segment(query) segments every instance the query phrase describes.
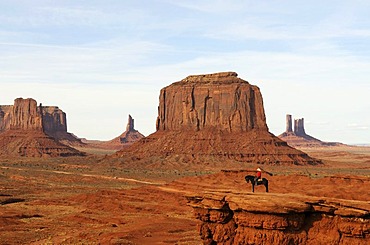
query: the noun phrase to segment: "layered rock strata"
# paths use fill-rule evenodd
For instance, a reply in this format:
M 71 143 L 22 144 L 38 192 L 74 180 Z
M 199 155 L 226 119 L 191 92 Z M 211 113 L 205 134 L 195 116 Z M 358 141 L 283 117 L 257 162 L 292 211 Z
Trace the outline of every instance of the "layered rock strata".
M 224 165 L 226 161 L 232 161 L 265 164 L 318 164 L 319 162 L 306 154 L 289 146 L 268 131 L 263 105 L 263 100 L 259 88 L 237 77 L 236 72 L 225 72 L 212 74 L 189 76 L 162 89 L 159 98 L 158 116 L 156 124 L 157 132 L 139 141 L 131 146 L 116 153 L 113 157 L 122 157 L 129 156 L 136 159 L 156 158 L 160 162 L 169 162 L 174 161 L 178 163 L 197 162 L 217 162 Z
M 312 197 L 301 195 L 277 194 L 256 194 L 216 192 L 199 196 L 188 196 L 189 204 L 193 208 L 195 216 L 200 222 L 198 230 L 204 244 L 304 244 L 370 244 L 370 204 L 364 201 L 353 201 L 338 199 Z
M 62 124 L 64 121 L 57 117 L 53 117 L 50 119 L 49 107 L 44 109 L 41 104 L 37 107 L 37 102 L 33 99 L 25 99 L 19 98 L 14 101 L 14 106 L 2 106 L 1 109 L 0 132 L 0 155 L 13 156 L 27 156 L 32 157 L 55 156 L 63 156 L 82 155 L 84 154 L 70 147 L 59 142 L 47 134 L 47 130 L 51 130 L 48 132 L 57 132 L 59 124 L 56 128 L 53 128 L 53 123 L 58 123 Z M 62 127 L 63 131 L 67 127 Z M 56 122 L 52 120 L 60 120 Z
M 37 104 L 33 99 L 25 99 L 19 98 L 15 100 L 14 105 L 0 105 L 0 132 L 11 129 L 19 129 L 24 130 L 35 129 L 43 131 L 48 135 L 67 144 L 76 145 L 81 145 L 82 143 L 80 139 L 72 134 L 67 132 L 67 124 L 66 113 L 61 110 L 58 106 L 43 106 L 41 103 L 38 107 Z
M 181 81 L 164 88 L 160 91 L 159 113 L 157 121 L 157 130 L 200 130 L 208 128 L 214 128 L 231 132 L 246 132 L 254 129 L 268 131 L 263 106 L 262 96 L 258 87 L 251 85 L 247 82 L 237 77 L 236 72 L 226 72 L 213 74 L 194 76 L 189 76 Z

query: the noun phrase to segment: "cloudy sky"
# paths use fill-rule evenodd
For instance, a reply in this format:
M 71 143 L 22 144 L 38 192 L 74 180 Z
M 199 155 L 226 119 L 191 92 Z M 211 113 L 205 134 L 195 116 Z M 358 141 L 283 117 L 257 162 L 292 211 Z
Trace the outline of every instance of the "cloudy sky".
M 136 129 L 146 135 L 154 132 L 160 88 L 191 75 L 226 71 L 236 71 L 240 78 L 260 87 L 263 96 L 268 127 L 276 136 L 285 130 L 285 114 L 292 114 L 293 118 L 304 118 L 306 133 L 325 141 L 335 141 L 349 144 L 370 143 L 370 1 L 364 0 L 340 1 L 319 1 L 273 0 L 269 1 L 235 0 L 224 1 L 216 0 L 58 0 L 0 0 L 0 104 L 12 104 L 16 97 L 33 98 L 45 105 L 57 105 L 67 113 L 68 131 L 85 138 L 107 140 L 116 137 L 125 130 L 128 114 L 134 116 Z

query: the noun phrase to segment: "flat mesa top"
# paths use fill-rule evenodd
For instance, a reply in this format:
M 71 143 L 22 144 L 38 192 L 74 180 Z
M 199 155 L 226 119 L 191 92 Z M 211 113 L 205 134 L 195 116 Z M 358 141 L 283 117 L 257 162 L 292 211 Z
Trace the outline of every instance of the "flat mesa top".
M 208 74 L 196 75 L 191 75 L 182 80 L 178 82 L 172 83 L 177 85 L 190 84 L 221 84 L 242 83 L 248 83 L 248 82 L 238 78 L 238 74 L 235 72 L 221 72 L 217 73 Z

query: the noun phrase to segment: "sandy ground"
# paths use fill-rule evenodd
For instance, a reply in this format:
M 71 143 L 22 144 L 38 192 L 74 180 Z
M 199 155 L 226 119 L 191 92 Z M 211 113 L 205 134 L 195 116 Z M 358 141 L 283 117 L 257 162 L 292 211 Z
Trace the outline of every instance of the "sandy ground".
M 94 158 L 81 158 L 45 159 L 0 159 L 0 244 L 202 244 L 196 228 L 197 221 L 193 216 L 192 209 L 187 204 L 186 196 L 206 191 L 223 190 L 250 192 L 252 187 L 244 181 L 244 176 L 254 169 L 253 165 L 241 168 L 242 171 L 222 171 L 216 168 L 213 172 L 191 171 L 185 169 L 173 170 L 169 169 L 153 170 L 127 169 L 120 167 L 101 164 Z M 370 147 L 332 147 L 324 148 L 301 149 L 314 157 L 322 159 L 326 165 L 313 167 L 295 167 L 263 166 L 275 176 L 263 176 L 269 179 L 271 193 L 287 193 L 355 200 L 370 201 Z M 258 186 L 255 193 L 264 192 L 264 187 Z

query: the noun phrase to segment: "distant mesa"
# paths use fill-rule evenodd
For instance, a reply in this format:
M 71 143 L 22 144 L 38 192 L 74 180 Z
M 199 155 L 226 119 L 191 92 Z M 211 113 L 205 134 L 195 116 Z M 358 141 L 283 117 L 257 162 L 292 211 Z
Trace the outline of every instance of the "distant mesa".
M 127 146 L 131 145 L 137 141 L 145 137 L 145 136 L 135 129 L 134 124 L 134 120 L 130 114 L 128 117 L 128 121 L 126 127 L 126 129 L 122 134 L 115 138 L 111 140 L 107 141 L 98 141 L 84 140 L 82 141 L 86 143 L 97 148 L 119 150 Z
M 130 146 L 116 153 L 112 158 L 147 159 L 156 159 L 152 166 L 161 165 L 171 162 L 171 164 L 208 163 L 223 165 L 227 162 L 241 162 L 261 164 L 294 164 L 298 165 L 311 164 L 318 164 L 319 161 L 310 157 L 306 154 L 289 146 L 284 142 L 269 132 L 266 122 L 262 96 L 259 88 L 239 78 L 235 72 L 223 72 L 211 74 L 189 76 L 160 90 L 158 113 L 156 124 L 156 132 L 142 139 Z
M 20 98 L 16 98 L 13 105 L 0 105 L 0 155 L 36 157 L 55 156 L 67 156 L 84 155 L 83 153 L 58 141 L 65 140 L 82 143 L 76 138 L 67 132 L 66 114 L 57 107 L 44 107 L 41 103 L 38 107 L 35 100 L 30 98 L 26 99 Z
M 304 118 L 294 120 L 294 131 L 292 128 L 292 115 L 287 114 L 286 117 L 286 131 L 278 136 L 281 139 L 287 142 L 290 146 L 295 147 L 307 147 L 328 146 L 332 146 L 343 145 L 343 144 L 336 142 L 324 142 L 307 134 L 306 134 L 304 126 Z

